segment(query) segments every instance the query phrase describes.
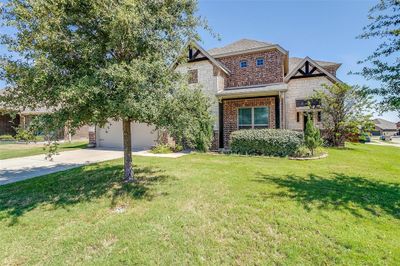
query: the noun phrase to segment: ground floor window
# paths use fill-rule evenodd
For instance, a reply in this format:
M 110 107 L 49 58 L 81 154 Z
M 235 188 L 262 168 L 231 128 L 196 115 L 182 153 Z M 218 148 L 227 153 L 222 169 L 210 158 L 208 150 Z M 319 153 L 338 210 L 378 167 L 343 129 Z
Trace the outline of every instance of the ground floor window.
M 238 128 L 240 129 L 261 128 L 268 128 L 269 126 L 269 107 L 253 107 L 239 108 L 238 113 Z

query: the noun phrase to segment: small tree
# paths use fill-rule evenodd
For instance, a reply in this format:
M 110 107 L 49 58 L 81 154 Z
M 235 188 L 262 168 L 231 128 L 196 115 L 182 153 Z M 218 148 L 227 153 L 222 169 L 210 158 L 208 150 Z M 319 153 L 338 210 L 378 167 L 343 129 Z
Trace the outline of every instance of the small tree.
M 193 148 L 202 151 L 207 151 L 210 147 L 213 134 L 213 129 L 212 127 L 214 119 L 211 113 L 211 109 L 212 99 L 203 93 L 202 88 L 189 88 L 184 80 L 183 83 L 166 104 L 160 115 L 160 122 L 159 127 L 166 129 L 178 144 L 185 148 Z M 193 108 L 193 106 L 197 106 L 197 108 Z
M 314 94 L 313 98 L 320 100 L 320 107 L 322 111 L 322 121 L 324 133 L 324 137 L 329 145 L 337 147 L 343 147 L 346 140 L 347 136 L 357 134 L 361 131 L 366 131 L 370 129 L 371 121 L 371 116 L 369 113 L 372 107 L 373 102 L 371 96 L 365 93 L 364 88 L 360 88 L 356 86 L 352 86 L 342 83 L 337 83 L 329 86 L 324 84 L 324 90 L 318 91 Z
M 306 128 L 304 134 L 304 139 L 305 145 L 310 151 L 312 156 L 314 156 L 314 152 L 316 148 L 320 147 L 322 145 L 323 141 L 320 135 L 320 130 L 314 126 L 312 119 L 308 119 L 307 123 L 306 124 Z

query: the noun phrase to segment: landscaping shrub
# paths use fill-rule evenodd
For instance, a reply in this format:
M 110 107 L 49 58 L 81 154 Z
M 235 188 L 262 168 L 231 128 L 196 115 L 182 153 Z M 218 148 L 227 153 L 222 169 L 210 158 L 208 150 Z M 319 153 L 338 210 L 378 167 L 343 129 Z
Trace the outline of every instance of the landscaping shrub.
M 160 144 L 156 146 L 151 149 L 151 152 L 155 154 L 161 154 L 172 153 L 173 151 L 171 147 L 167 144 Z
M 0 141 L 13 141 L 15 140 L 13 136 L 11 135 L 0 135 Z
M 151 153 L 158 154 L 165 154 L 175 152 L 179 152 L 183 150 L 183 147 L 180 145 L 161 144 L 159 144 L 151 149 Z
M 27 143 L 31 142 L 35 142 L 36 140 L 36 138 L 32 131 L 26 130 L 20 127 L 19 126 L 16 130 L 17 134 L 15 135 L 15 139 L 18 141 L 22 141 Z
M 303 133 L 289 130 L 277 129 L 250 129 L 248 130 L 242 130 L 236 131 L 231 134 L 231 148 L 232 152 L 242 154 L 264 155 L 269 156 L 278 156 L 282 157 L 294 154 L 298 149 L 298 148 L 304 144 L 303 137 Z
M 311 156 L 314 156 L 314 151 L 323 144 L 323 141 L 320 135 L 320 133 L 319 129 L 315 127 L 313 121 L 309 119 L 306 124 L 306 128 L 304 134 L 304 138 L 305 146 L 310 150 L 311 154 Z

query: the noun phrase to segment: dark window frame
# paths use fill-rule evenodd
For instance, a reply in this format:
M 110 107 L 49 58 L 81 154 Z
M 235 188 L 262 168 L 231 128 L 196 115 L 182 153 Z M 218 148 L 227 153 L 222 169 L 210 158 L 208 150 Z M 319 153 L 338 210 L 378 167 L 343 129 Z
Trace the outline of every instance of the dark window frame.
M 239 107 L 237 111 L 237 127 L 239 130 L 244 129 L 248 129 L 265 128 L 269 128 L 270 126 L 270 117 L 271 113 L 270 110 L 270 106 L 251 106 L 247 107 Z M 253 110 L 258 108 L 266 108 L 267 112 L 267 123 L 265 124 L 255 124 L 255 118 L 254 113 L 256 112 Z M 251 123 L 249 124 L 240 124 L 240 109 L 251 109 Z
M 240 68 L 247 68 L 249 65 L 247 60 L 240 60 L 239 64 Z M 242 63 L 245 63 L 245 66 L 242 66 Z
M 257 58 L 256 61 L 256 65 L 257 67 L 261 67 L 265 65 L 265 59 L 261 57 L 259 58 Z M 260 59 L 262 63 L 260 64 L 259 65 L 259 61 Z
M 189 70 L 188 71 L 188 83 L 191 84 L 197 84 L 198 82 L 198 69 L 191 69 Z

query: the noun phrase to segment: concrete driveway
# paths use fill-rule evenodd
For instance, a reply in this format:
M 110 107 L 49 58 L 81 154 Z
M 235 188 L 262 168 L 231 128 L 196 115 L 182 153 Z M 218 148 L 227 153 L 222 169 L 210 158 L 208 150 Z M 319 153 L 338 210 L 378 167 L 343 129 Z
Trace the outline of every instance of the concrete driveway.
M 83 149 L 77 150 L 60 152 L 60 154 L 54 156 L 52 161 L 45 159 L 45 155 L 39 155 L 2 160 L 0 160 L 0 185 L 11 183 L 64 170 L 65 170 L 85 165 L 114 159 L 123 158 L 123 152 L 114 150 L 92 149 Z M 185 155 L 185 153 L 163 154 L 153 154 L 146 151 L 135 151 L 132 155 L 159 157 L 176 158 Z

